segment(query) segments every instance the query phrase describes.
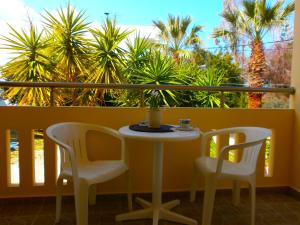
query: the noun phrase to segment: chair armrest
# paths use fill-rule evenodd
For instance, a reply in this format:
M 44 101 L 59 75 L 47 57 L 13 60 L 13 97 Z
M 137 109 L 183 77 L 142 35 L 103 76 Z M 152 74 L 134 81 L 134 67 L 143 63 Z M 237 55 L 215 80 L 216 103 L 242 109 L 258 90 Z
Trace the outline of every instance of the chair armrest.
M 222 128 L 224 129 L 220 129 L 211 131 L 205 132 L 203 136 L 205 136 L 210 137 L 219 135 L 228 133 L 228 134 L 236 132 L 237 129 L 238 131 L 238 128 Z
M 121 142 L 121 159 L 127 164 L 129 160 L 128 157 L 128 152 L 126 151 L 125 138 L 121 135 L 120 134 L 117 130 L 107 127 L 100 126 L 94 125 L 87 130 L 94 131 L 107 134 L 119 139 Z
M 73 178 L 74 182 L 75 185 L 79 185 L 78 181 L 78 177 L 77 162 L 75 156 L 74 151 L 72 147 L 64 143 L 59 140 L 54 136 L 47 130 L 46 132 L 48 137 L 52 139 L 59 147 L 60 152 L 64 151 L 65 152 L 66 152 L 70 160 L 72 171 Z M 61 163 L 61 169 L 62 167 L 62 161 Z
M 220 129 L 218 130 L 205 132 L 201 137 L 201 156 L 205 156 L 205 153 L 208 140 L 210 140 L 213 136 L 217 136 L 219 135 L 228 133 L 229 134 L 234 131 L 233 130 L 232 128 L 223 128 L 225 129 Z
M 68 154 L 69 154 L 73 152 L 72 147 L 61 141 L 47 129 L 46 132 L 47 136 L 58 145 L 62 148 L 65 149 Z
M 108 127 L 98 126 L 95 126 L 97 125 L 91 127 L 87 130 L 92 131 L 94 131 L 108 134 L 117 138 L 121 140 L 125 139 L 122 137 L 124 136 L 121 136 L 119 132 L 116 130 Z

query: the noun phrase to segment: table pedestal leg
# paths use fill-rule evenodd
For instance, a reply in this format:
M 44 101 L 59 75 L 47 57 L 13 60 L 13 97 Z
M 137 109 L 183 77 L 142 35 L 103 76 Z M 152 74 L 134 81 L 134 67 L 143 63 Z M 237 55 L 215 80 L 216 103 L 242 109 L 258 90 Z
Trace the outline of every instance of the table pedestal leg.
M 163 148 L 163 144 L 162 142 L 158 142 L 154 144 L 153 164 L 153 169 L 152 188 L 153 192 L 152 197 L 152 207 L 155 209 L 159 209 L 161 206 L 162 186 L 163 176 L 162 178 L 163 172 L 163 155 L 164 153 Z
M 162 207 L 165 209 L 169 210 L 179 205 L 180 204 L 180 200 L 172 200 L 172 201 L 165 203 L 161 204 L 161 208 Z M 137 197 L 135 200 L 135 202 L 144 208 L 148 208 L 152 206 L 151 202 L 149 202 L 141 198 Z
M 136 198 L 136 202 L 146 209 L 144 209 L 132 212 L 121 214 L 116 217 L 116 221 L 143 219 L 153 218 L 153 225 L 158 225 L 158 221 L 161 219 L 189 225 L 197 225 L 197 221 L 192 219 L 170 211 L 171 209 L 180 204 L 180 200 L 175 200 L 162 204 L 161 200 L 162 192 L 163 157 L 163 142 L 157 142 L 154 146 L 153 171 L 153 187 L 152 204 L 145 200 L 140 198 Z

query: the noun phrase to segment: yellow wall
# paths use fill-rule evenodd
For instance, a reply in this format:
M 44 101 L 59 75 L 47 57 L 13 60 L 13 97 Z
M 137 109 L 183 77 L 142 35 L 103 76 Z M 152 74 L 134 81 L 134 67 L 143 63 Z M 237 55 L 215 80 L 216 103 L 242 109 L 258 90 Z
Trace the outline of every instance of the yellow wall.
M 117 129 L 127 124 L 135 123 L 144 119 L 146 109 L 132 108 L 121 108 L 55 107 L 51 108 L 17 107 L 0 107 L 0 197 L 55 195 L 55 153 L 53 143 L 45 139 L 45 156 L 46 176 L 45 186 L 32 186 L 32 166 L 31 162 L 32 156 L 31 129 L 45 129 L 51 124 L 64 121 L 79 121 L 93 123 L 107 126 Z M 219 128 L 234 126 L 260 126 L 270 128 L 274 131 L 274 177 L 264 177 L 264 169 L 262 156 L 258 166 L 258 186 L 291 186 L 292 137 L 293 133 L 294 110 L 240 109 L 211 109 L 189 108 L 173 108 L 164 110 L 164 123 L 176 124 L 180 118 L 190 118 L 193 126 L 199 127 L 203 131 Z M 175 191 L 188 190 L 190 184 L 193 160 L 199 155 L 199 140 L 179 143 L 169 143 L 165 144 L 164 173 L 164 182 L 163 189 L 169 191 Z M 151 192 L 152 156 L 151 143 L 130 140 L 129 143 L 131 168 L 133 173 L 133 187 L 135 192 Z M 7 129 L 14 129 L 20 132 L 20 162 L 21 182 L 20 187 L 7 187 L 6 166 L 6 143 L 5 133 Z M 91 135 L 90 155 L 91 159 L 104 158 L 115 158 L 118 154 L 116 145 L 110 152 L 99 150 L 98 146 L 106 146 L 105 140 L 103 144 Z M 125 192 L 124 178 L 120 178 L 102 185 L 100 191 L 106 193 Z
M 300 62 L 299 64 L 300 58 L 300 0 L 296 0 L 296 5 L 295 28 L 294 40 L 293 51 L 293 56 L 292 79 L 292 86 L 296 88 L 296 93 L 294 97 L 293 98 L 293 103 L 295 110 L 295 125 L 294 140 L 293 157 L 294 161 L 293 163 L 294 167 L 293 172 L 293 176 L 292 187 L 300 191 L 300 91 L 299 93 L 300 87 Z

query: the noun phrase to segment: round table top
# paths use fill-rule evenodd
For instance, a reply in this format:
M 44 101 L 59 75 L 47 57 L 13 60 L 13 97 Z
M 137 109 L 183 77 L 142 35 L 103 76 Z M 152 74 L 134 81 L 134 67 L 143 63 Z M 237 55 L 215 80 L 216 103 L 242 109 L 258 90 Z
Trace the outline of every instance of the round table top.
M 186 131 L 182 131 L 174 129 L 174 132 L 163 132 L 159 133 L 159 132 L 154 133 L 150 132 L 144 132 L 134 131 L 129 129 L 129 126 L 124 126 L 119 129 L 119 132 L 123 137 L 128 138 L 145 140 L 154 141 L 180 141 L 197 139 L 199 137 L 201 133 L 199 129 L 198 128 L 194 128 L 193 130 Z

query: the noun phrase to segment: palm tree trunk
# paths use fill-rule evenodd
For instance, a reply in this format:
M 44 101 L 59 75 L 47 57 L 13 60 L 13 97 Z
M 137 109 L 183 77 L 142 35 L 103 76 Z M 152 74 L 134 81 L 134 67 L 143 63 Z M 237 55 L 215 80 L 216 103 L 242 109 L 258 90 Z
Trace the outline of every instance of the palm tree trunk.
M 180 62 L 179 56 L 178 52 L 173 52 L 172 56 L 173 54 L 173 60 L 176 62 L 177 66 Z
M 257 39 L 252 42 L 252 51 L 250 59 L 248 66 L 249 82 L 249 86 L 255 88 L 257 88 L 262 87 L 263 83 L 263 76 L 267 69 L 266 64 L 265 56 L 263 46 L 260 40 Z M 261 106 L 263 93 L 249 93 L 248 96 L 248 108 L 260 108 Z

